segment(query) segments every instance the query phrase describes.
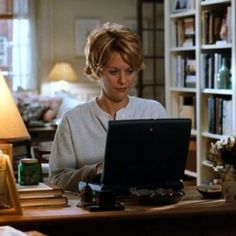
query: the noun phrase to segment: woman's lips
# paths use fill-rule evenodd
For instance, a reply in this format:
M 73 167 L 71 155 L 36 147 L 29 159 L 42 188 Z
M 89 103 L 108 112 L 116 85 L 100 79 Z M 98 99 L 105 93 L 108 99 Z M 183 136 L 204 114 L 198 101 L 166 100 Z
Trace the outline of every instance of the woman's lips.
M 127 90 L 126 86 L 125 88 L 116 88 L 117 91 L 122 92 L 126 91 Z

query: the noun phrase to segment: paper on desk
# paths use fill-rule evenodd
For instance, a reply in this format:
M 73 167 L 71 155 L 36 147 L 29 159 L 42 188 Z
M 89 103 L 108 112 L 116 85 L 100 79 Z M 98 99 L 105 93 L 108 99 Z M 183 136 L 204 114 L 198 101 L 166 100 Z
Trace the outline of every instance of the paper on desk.
M 3 236 L 27 236 L 27 234 L 14 228 L 10 226 L 0 226 L 0 235 Z

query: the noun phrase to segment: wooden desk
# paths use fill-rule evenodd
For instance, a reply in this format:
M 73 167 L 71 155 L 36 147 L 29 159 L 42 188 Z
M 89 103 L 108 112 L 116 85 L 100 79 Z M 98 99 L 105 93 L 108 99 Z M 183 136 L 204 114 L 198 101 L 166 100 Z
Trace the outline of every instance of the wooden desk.
M 22 216 L 0 216 L 0 225 L 5 225 L 7 224 L 24 231 L 36 230 L 49 235 L 64 235 L 68 234 L 72 235 L 73 230 L 77 233 L 73 235 L 78 235 L 82 233 L 86 235 L 115 235 L 143 235 L 147 236 L 152 235 L 212 235 L 235 235 L 236 231 L 236 205 L 225 203 L 223 199 L 212 200 L 202 199 L 201 195 L 195 190 L 187 188 L 185 199 L 176 204 L 163 206 L 141 206 L 134 202 L 126 203 L 126 207 L 124 211 L 90 212 L 77 207 L 78 198 L 74 197 L 69 199 L 70 207 L 64 208 L 39 208 L 25 209 Z

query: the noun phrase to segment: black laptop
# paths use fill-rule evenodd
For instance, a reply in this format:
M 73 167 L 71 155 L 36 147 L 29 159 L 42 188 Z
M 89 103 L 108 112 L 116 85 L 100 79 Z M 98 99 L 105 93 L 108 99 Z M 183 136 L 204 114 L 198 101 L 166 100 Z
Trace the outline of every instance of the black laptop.
M 104 168 L 100 186 L 93 185 L 92 187 L 98 190 L 107 190 L 112 191 L 118 195 L 129 195 L 130 189 L 137 189 L 176 188 L 182 188 L 182 181 L 185 169 L 189 143 L 191 132 L 191 119 L 178 119 L 170 118 L 168 119 L 150 119 L 128 120 L 118 120 L 109 122 L 105 151 Z

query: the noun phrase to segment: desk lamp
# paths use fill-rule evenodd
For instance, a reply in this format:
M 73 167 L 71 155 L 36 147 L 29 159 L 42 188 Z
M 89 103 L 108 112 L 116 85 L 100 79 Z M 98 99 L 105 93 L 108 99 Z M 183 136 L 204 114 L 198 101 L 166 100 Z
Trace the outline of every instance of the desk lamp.
M 30 136 L 27 130 L 13 98 L 5 80 L 3 76 L 0 71 L 0 144 L 3 143 L 9 143 L 12 141 L 29 140 Z M 11 148 L 13 147 L 10 144 Z M 11 152 L 12 154 L 12 149 Z

